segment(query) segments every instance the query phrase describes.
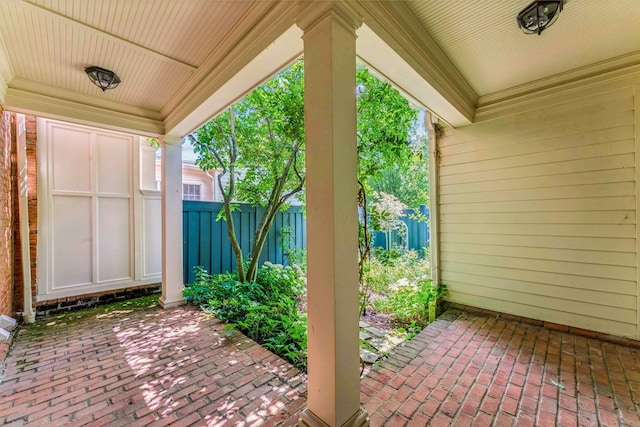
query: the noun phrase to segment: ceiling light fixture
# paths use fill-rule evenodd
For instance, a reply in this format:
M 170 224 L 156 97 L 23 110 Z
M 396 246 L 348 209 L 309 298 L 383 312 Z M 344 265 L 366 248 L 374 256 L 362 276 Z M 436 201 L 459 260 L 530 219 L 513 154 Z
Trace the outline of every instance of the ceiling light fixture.
M 557 19 L 563 7 L 563 0 L 536 0 L 520 12 L 517 17 L 518 26 L 522 29 L 525 34 L 536 34 L 540 35 L 542 31 L 553 24 Z
M 100 88 L 103 92 L 107 90 L 116 88 L 121 81 L 119 77 L 112 71 L 96 66 L 86 67 L 85 71 L 88 76 L 93 83 Z

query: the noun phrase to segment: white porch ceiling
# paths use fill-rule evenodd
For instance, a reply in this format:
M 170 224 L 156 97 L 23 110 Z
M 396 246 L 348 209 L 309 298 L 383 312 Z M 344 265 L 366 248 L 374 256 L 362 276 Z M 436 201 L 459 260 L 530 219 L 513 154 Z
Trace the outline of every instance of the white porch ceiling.
M 564 7 L 557 21 L 540 35 L 526 35 L 516 25 L 516 15 L 533 0 L 410 0 L 407 5 L 480 97 L 486 95 L 631 53 L 640 51 L 640 0 L 565 0 Z
M 72 118 L 81 123 L 97 122 L 110 127 L 136 130 L 142 133 L 186 132 L 272 74 L 301 52 L 300 31 L 294 26 L 299 7 L 298 1 L 95 0 L 0 0 L 0 99 L 4 98 L 8 108 L 55 118 Z M 475 106 L 526 91 L 519 86 L 554 76 L 549 85 L 588 74 L 589 70 L 570 75 L 570 71 L 617 58 L 612 62 L 597 66 L 598 71 L 640 63 L 640 2 L 636 0 L 565 0 L 565 8 L 557 22 L 540 36 L 525 36 L 517 27 L 514 16 L 531 0 L 417 0 L 383 2 L 355 0 L 348 2 L 362 14 L 375 42 L 371 43 L 361 37 L 363 59 L 388 73 L 389 80 L 398 83 L 409 95 L 422 81 L 430 90 L 416 90 L 415 98 L 426 98 L 434 90 L 443 96 L 436 102 L 423 101 L 425 107 L 447 105 L 448 111 L 434 113 L 451 114 L 451 122 L 469 123 Z M 119 88 L 104 93 L 90 83 L 83 70 L 92 64 L 113 70 L 123 79 Z M 407 62 L 402 67 L 384 63 L 400 58 Z M 376 53 L 391 49 L 399 53 L 395 56 Z M 382 50 L 375 43 L 387 43 Z

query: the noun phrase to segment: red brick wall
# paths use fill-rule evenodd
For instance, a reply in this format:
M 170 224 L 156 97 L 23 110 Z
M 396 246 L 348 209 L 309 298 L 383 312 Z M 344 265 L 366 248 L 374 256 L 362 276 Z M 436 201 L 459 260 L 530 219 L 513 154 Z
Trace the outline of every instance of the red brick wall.
M 37 266 L 36 262 L 37 258 L 37 217 L 38 213 L 37 194 L 37 167 L 36 146 L 37 138 L 36 117 L 26 116 L 26 140 L 28 203 L 29 219 L 30 257 L 31 261 L 31 282 L 33 301 L 35 301 L 36 291 Z M 14 247 L 15 255 L 14 273 L 15 291 L 15 311 L 23 312 L 23 294 L 22 265 L 20 233 L 20 227 L 18 215 L 17 190 L 14 194 L 16 201 L 14 204 L 15 230 L 14 239 L 15 243 Z M 14 136 L 18 132 L 14 130 Z
M 13 186 L 14 179 L 13 174 L 14 165 L 12 164 L 13 154 L 11 136 L 10 114 L 4 111 L 0 104 L 0 314 L 13 315 L 13 293 L 14 289 L 13 278 L 14 250 L 13 245 L 14 241 Z

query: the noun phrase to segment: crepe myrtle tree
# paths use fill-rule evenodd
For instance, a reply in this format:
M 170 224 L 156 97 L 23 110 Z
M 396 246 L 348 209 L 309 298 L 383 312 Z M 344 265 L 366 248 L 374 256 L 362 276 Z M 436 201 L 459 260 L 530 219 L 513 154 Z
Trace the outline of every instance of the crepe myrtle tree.
M 255 282 L 261 252 L 277 212 L 286 207 L 293 196 L 303 198 L 305 183 L 304 132 L 303 63 L 300 59 L 252 92 L 189 136 L 198 157 L 196 163 L 202 170 L 217 169 L 221 170 L 217 177 L 217 184 L 223 199 L 223 218 L 227 221 L 228 234 L 235 258 L 239 280 L 245 282 Z M 256 228 L 246 270 L 242 250 L 235 233 L 235 228 L 232 212 L 237 208 L 236 201 L 240 201 L 264 208 L 264 214 Z

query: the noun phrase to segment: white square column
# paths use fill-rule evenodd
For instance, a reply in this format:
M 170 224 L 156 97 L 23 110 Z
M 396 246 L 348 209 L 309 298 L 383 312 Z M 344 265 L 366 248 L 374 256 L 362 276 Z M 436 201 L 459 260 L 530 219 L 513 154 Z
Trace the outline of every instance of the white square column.
M 360 406 L 359 350 L 357 177 L 357 159 L 355 78 L 356 68 L 356 29 L 362 22 L 341 5 L 329 1 L 303 9 L 297 24 L 304 30 L 306 170 L 307 184 L 307 243 L 308 265 L 307 282 L 308 320 L 308 405 L 300 420 L 302 425 L 317 426 L 362 426 L 368 424 L 367 416 Z
M 183 234 L 182 169 L 182 139 L 166 136 L 160 139 L 162 148 L 162 165 L 161 169 L 162 197 L 162 294 L 158 304 L 164 308 L 169 308 L 184 304 L 182 293 L 183 287 Z

